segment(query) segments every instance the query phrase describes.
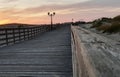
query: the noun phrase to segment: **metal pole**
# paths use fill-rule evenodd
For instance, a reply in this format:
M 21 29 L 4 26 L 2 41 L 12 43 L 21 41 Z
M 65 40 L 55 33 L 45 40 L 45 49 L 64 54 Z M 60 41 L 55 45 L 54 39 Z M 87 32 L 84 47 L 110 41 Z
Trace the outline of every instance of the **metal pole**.
M 51 16 L 51 31 L 52 29 L 53 23 L 52 18 L 52 14 Z
M 53 26 L 53 17 L 55 14 L 55 12 L 52 13 L 52 15 L 49 11 L 48 14 L 51 18 L 51 23 L 50 30 L 52 30 Z

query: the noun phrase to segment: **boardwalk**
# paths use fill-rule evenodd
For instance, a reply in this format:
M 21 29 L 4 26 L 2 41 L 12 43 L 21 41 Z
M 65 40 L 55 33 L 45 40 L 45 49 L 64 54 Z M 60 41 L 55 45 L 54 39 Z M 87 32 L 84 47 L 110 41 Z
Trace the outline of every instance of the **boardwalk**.
M 17 44 L 15 44 L 11 46 L 0 48 L 0 77 L 72 77 L 72 60 L 71 45 L 70 28 L 66 26 L 67 27 L 62 27 L 56 30 L 50 31 L 52 32 L 47 32 L 43 34 L 41 34 L 37 37 L 34 39 Z

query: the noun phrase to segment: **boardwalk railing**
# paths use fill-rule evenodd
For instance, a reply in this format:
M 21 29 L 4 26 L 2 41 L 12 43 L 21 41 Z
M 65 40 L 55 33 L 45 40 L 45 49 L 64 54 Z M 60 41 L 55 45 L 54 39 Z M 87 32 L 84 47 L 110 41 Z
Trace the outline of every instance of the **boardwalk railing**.
M 97 77 L 95 74 L 94 69 L 91 64 L 89 60 L 89 57 L 87 55 L 86 50 L 80 39 L 78 29 L 77 31 L 77 26 L 71 26 L 72 33 L 71 31 L 72 43 L 71 41 L 72 45 L 72 51 L 73 61 L 72 59 L 73 63 L 73 77 Z
M 6 46 L 12 44 L 17 43 L 21 41 L 28 40 L 33 38 L 40 33 L 44 32 L 49 31 L 50 27 L 49 29 L 49 26 L 38 26 L 36 27 L 29 27 L 23 28 L 25 27 L 11 28 L 0 28 L 0 47 Z

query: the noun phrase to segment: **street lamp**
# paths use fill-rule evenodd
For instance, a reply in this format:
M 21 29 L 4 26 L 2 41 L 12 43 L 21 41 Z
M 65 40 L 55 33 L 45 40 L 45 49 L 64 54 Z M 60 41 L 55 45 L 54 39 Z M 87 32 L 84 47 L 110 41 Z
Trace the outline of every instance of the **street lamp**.
M 50 29 L 52 30 L 53 22 L 53 18 L 52 18 L 55 14 L 55 12 L 52 13 L 48 12 L 48 14 L 51 18 L 51 25 Z

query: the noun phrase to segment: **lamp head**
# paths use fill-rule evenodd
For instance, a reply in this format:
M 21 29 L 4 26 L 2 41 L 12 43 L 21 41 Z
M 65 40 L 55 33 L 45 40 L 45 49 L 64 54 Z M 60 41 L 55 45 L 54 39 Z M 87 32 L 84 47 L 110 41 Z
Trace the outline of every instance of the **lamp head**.
M 50 12 L 48 12 L 48 15 L 50 15 Z
M 55 12 L 53 12 L 53 15 L 55 15 Z

